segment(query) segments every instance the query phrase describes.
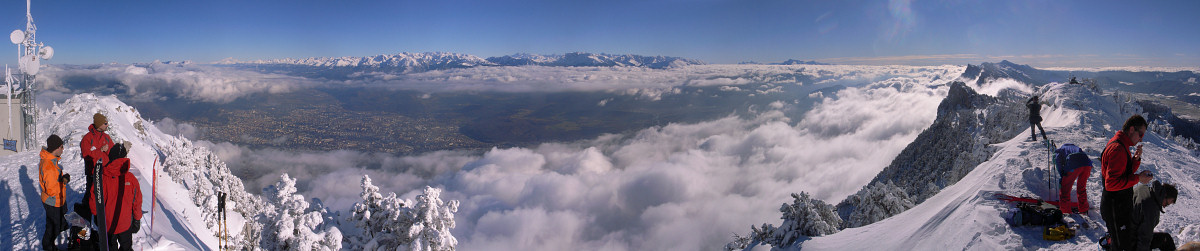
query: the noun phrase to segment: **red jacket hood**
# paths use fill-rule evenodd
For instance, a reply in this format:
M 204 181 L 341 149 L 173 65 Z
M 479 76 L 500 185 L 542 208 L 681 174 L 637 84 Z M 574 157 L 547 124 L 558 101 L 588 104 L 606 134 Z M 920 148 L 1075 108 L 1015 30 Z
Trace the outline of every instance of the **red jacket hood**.
M 121 158 L 112 161 L 111 163 L 105 165 L 103 169 L 104 175 L 109 176 L 118 176 L 124 173 L 127 173 L 130 167 L 129 158 Z

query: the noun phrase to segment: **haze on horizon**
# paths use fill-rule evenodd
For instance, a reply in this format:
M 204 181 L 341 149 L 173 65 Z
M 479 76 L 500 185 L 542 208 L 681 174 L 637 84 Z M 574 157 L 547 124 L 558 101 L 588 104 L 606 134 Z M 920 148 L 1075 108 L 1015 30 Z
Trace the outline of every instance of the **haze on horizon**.
M 1200 36 L 1190 25 L 1200 23 L 1200 17 L 1190 12 L 1200 8 L 1200 1 L 1139 2 L 1109 1 L 769 1 L 671 0 L 637 1 L 469 1 L 369 1 L 337 2 L 319 1 L 87 2 L 33 1 L 32 14 L 39 29 L 38 40 L 54 47 L 58 53 L 48 64 L 144 63 L 156 60 L 209 63 L 228 58 L 244 60 L 287 58 L 366 56 L 404 52 L 454 52 L 486 57 L 523 53 L 548 54 L 580 52 L 675 56 L 722 64 L 745 62 L 771 63 L 794 59 L 843 64 L 955 65 L 1005 60 L 1037 67 L 1094 67 L 1127 66 L 1184 67 L 1200 66 L 1200 48 L 1192 45 Z M 3 29 L 24 29 L 23 0 L 0 3 Z M 15 50 L 6 50 L 0 56 L 15 63 Z

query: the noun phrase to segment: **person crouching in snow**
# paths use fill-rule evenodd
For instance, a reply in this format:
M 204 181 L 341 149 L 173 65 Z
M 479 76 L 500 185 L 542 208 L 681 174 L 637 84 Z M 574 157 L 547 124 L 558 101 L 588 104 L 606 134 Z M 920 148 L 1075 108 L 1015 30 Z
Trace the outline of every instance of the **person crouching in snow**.
M 140 230 L 142 195 L 140 191 L 140 185 L 136 177 L 128 172 L 130 167 L 130 161 L 126 156 L 130 143 L 126 142 L 116 145 L 110 150 L 108 158 L 112 161 L 106 164 L 100 174 L 102 178 L 102 197 L 104 201 L 105 221 L 108 225 L 106 230 L 108 234 L 110 250 L 132 250 L 132 234 Z M 96 212 L 94 201 L 88 204 L 93 205 L 92 212 Z
M 42 240 L 42 246 L 43 250 L 58 250 L 54 242 L 60 233 L 67 229 L 64 206 L 65 198 L 65 188 L 70 179 L 69 174 L 63 173 L 63 169 L 59 162 L 63 149 L 64 142 L 58 135 L 50 135 L 47 139 L 47 144 L 45 149 L 40 152 L 39 173 L 39 177 L 41 190 L 41 197 L 46 214 L 46 225 L 44 234 Z
M 1160 220 L 1160 215 L 1165 207 L 1176 203 L 1178 192 L 1175 186 L 1170 184 L 1163 184 L 1158 181 L 1153 181 L 1151 184 L 1143 186 L 1135 186 L 1134 191 L 1134 205 L 1132 225 L 1136 234 L 1136 241 L 1134 245 L 1136 250 L 1149 250 L 1153 249 L 1166 250 L 1175 250 L 1176 246 L 1173 237 L 1167 233 L 1155 233 L 1154 229 L 1158 224 Z
M 1063 202 L 1071 202 L 1070 194 L 1073 182 L 1075 185 L 1077 206 L 1078 212 L 1087 212 L 1090 206 L 1088 200 L 1086 191 L 1087 181 L 1093 168 L 1092 163 L 1086 154 L 1077 153 L 1068 155 L 1066 166 L 1074 169 L 1066 169 L 1060 170 L 1063 172 L 1060 184 L 1060 200 Z

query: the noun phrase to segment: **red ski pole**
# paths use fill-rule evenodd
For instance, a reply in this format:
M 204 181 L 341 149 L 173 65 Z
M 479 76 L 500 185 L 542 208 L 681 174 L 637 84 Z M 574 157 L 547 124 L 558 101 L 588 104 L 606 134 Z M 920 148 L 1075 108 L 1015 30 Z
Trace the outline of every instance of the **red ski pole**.
M 153 232 L 154 222 L 154 217 L 156 197 L 156 189 L 157 171 L 156 167 L 157 161 L 158 156 L 156 156 L 153 164 L 152 165 L 152 197 L 151 218 L 150 231 Z

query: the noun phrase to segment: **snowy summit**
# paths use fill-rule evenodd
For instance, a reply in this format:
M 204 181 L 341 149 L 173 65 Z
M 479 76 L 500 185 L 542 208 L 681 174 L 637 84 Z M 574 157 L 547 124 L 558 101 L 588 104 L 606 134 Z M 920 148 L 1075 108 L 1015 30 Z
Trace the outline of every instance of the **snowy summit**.
M 239 178 L 232 175 L 226 165 L 209 150 L 181 137 L 167 135 L 141 117 L 135 109 L 112 96 L 99 97 L 91 94 L 80 94 L 43 111 L 38 123 L 38 139 L 55 133 L 66 141 L 61 161 L 64 171 L 74 176 L 66 193 L 67 211 L 82 199 L 85 182 L 79 143 L 96 113 L 105 114 L 110 126 L 107 132 L 116 142 L 129 141 L 130 173 L 139 180 L 143 199 L 140 231 L 133 235 L 133 245 L 144 250 L 215 250 L 224 248 L 262 250 L 310 249 L 317 250 L 361 249 L 386 246 L 430 250 L 452 249 L 458 242 L 449 234 L 458 202 L 440 200 L 440 189 L 428 188 L 414 200 L 397 198 L 395 194 L 381 195 L 368 178 L 363 176 L 363 201 L 354 211 L 343 214 L 350 217 L 326 218 L 331 214 L 316 200 L 310 201 L 296 193 L 295 180 L 284 174 L 276 185 L 265 188 L 261 196 L 248 193 Z M 46 213 L 40 205 L 37 164 L 39 151 L 22 152 L 0 158 L 0 170 L 4 175 L 0 182 L 0 194 L 8 203 L 1 207 L 8 212 L 0 221 L 13 228 L 0 241 L 0 245 L 20 250 L 40 249 Z M 218 192 L 228 194 L 225 220 L 220 219 L 217 214 Z M 66 243 L 67 233 L 58 238 L 59 243 Z

